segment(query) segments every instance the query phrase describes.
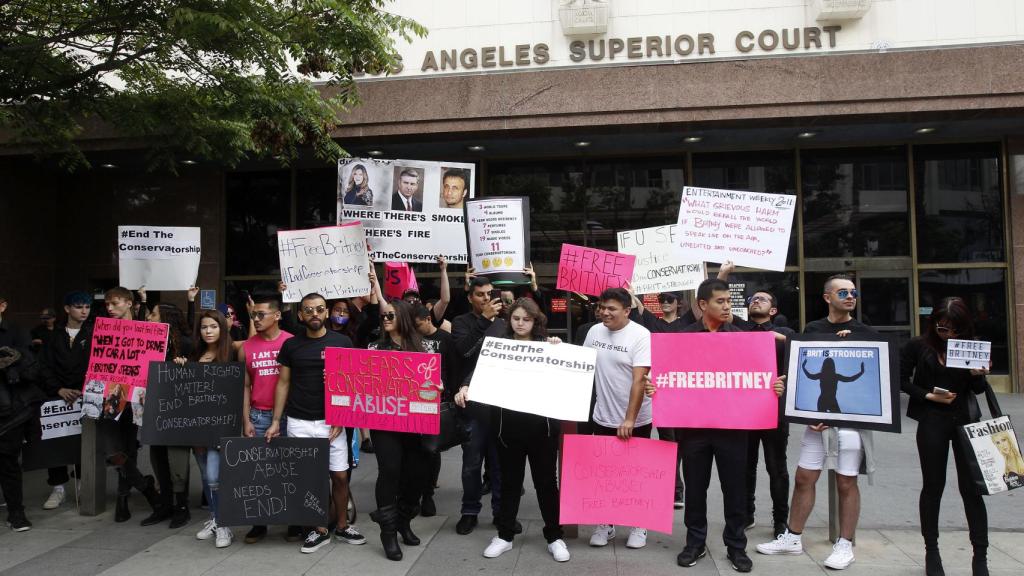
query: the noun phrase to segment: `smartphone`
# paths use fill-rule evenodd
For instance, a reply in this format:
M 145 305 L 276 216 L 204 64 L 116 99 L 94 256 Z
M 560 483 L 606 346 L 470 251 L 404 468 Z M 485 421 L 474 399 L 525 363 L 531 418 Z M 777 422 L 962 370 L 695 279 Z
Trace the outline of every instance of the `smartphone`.
M 492 300 L 501 298 L 501 290 L 499 289 L 492 289 L 489 293 L 489 298 Z
M 950 393 L 949 390 L 939 387 L 933 387 L 933 393 L 936 394 L 946 395 Z

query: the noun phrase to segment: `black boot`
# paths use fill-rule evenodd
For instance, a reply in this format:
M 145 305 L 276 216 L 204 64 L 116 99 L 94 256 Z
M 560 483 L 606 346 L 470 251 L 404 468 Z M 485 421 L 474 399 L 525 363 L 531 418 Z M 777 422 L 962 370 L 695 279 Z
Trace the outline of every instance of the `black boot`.
M 160 496 L 159 492 L 155 489 L 155 480 L 153 476 L 147 475 L 144 479 L 144 484 L 140 490 L 154 512 L 161 505 L 159 500 Z
M 161 523 L 171 517 L 172 513 L 172 507 L 155 488 L 155 481 L 153 477 L 147 475 L 144 479 L 144 485 L 139 489 L 146 498 L 152 509 L 151 514 L 141 521 L 141 526 L 149 526 Z
M 401 510 L 397 522 L 397 530 L 401 537 L 403 543 L 407 545 L 414 546 L 420 545 L 421 541 L 411 529 L 410 525 L 411 519 L 417 515 L 416 510 Z
M 131 515 L 128 505 L 129 493 L 118 493 L 116 500 L 116 505 L 114 517 L 115 522 L 121 523 L 130 519 Z
M 972 561 L 972 576 L 989 576 L 989 572 L 987 564 L 987 547 L 976 547 L 974 549 L 974 553 Z
M 945 574 L 938 548 L 926 548 L 925 564 L 926 576 L 945 576 Z
M 397 527 L 398 519 L 398 512 L 396 506 L 392 505 L 378 509 L 370 514 L 371 519 L 380 525 L 380 535 L 385 554 L 389 560 L 398 561 L 402 560 L 403 556 L 401 549 L 398 542 Z
M 186 492 L 176 492 L 174 495 L 175 502 L 173 507 L 169 529 L 175 529 L 180 528 L 188 524 L 191 519 L 188 507 L 188 500 Z

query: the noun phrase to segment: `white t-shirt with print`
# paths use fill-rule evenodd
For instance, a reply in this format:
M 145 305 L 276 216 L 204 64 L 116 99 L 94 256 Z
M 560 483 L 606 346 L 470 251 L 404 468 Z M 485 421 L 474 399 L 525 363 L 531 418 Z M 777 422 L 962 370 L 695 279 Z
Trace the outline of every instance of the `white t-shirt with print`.
M 590 328 L 584 343 L 585 347 L 594 348 L 597 352 L 595 381 L 596 399 L 593 415 L 594 421 L 599 425 L 615 429 L 625 420 L 633 378 L 632 368 L 637 367 L 651 367 L 650 332 L 638 323 L 631 321 L 619 331 L 612 331 L 600 323 Z M 651 399 L 645 396 L 635 422 L 637 427 L 652 423 Z

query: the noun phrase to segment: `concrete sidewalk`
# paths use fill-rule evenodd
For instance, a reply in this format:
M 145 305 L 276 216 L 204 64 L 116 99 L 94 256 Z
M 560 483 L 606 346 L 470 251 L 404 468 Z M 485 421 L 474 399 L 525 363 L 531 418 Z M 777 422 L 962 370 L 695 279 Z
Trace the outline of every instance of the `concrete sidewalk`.
M 709 492 L 709 555 L 692 568 L 682 569 L 674 563 L 683 541 L 682 511 L 676 511 L 673 536 L 651 532 L 645 550 L 625 549 L 626 531 L 620 531 L 614 543 L 604 548 L 588 547 L 589 527 L 581 527 L 579 539 L 566 539 L 573 559 L 564 565 L 552 561 L 546 549 L 535 495 L 529 485 L 520 510 L 525 533 L 515 540 L 515 549 L 496 559 L 482 558 L 482 551 L 495 534 L 486 502 L 477 531 L 463 537 L 454 533 L 461 499 L 460 469 L 461 455 L 457 448 L 445 454 L 437 498 L 439 517 L 414 519 L 413 527 L 424 543 L 417 547 L 402 546 L 406 557 L 401 563 L 386 560 L 380 547 L 377 528 L 366 516 L 372 507 L 376 465 L 372 455 L 365 455 L 353 478 L 353 492 L 360 512 L 356 525 L 368 538 L 367 546 L 352 546 L 338 542 L 314 554 L 300 554 L 298 543 L 285 543 L 282 528 L 275 528 L 262 543 L 247 546 L 241 540 L 245 530 L 235 529 L 236 543 L 225 549 L 216 549 L 211 541 L 199 542 L 193 537 L 208 514 L 194 507 L 192 525 L 172 532 L 165 525 L 143 528 L 137 522 L 147 514 L 144 501 L 137 494 L 132 500 L 133 519 L 119 525 L 112 521 L 113 492 L 104 516 L 79 517 L 72 501 L 56 511 L 43 511 L 40 506 L 48 493 L 45 471 L 26 475 L 27 513 L 35 528 L 22 534 L 0 529 L 0 576 L 52 574 L 93 576 L 97 574 L 212 575 L 286 573 L 290 575 L 357 574 L 361 576 L 521 574 L 666 575 L 734 574 L 726 558 L 720 535 L 723 527 L 720 489 L 714 481 Z M 914 440 L 915 422 L 903 418 L 903 434 L 875 434 L 879 468 L 874 487 L 862 482 L 863 509 L 856 550 L 856 563 L 843 573 L 904 576 L 923 575 L 923 545 L 918 529 L 917 497 L 921 480 Z M 805 554 L 798 557 L 770 557 L 757 554 L 753 545 L 771 539 L 770 504 L 765 473 L 759 473 L 757 526 L 748 532 L 748 552 L 754 562 L 754 573 L 798 576 L 831 572 L 820 565 L 832 550 L 827 538 L 827 511 L 824 479 L 819 482 L 819 501 L 805 531 Z M 990 569 L 995 576 L 1024 575 L 1024 490 L 987 498 L 990 528 Z M 941 518 L 943 559 L 948 574 L 970 574 L 971 551 L 951 458 Z M 1000 395 L 1003 411 L 1024 423 L 1024 396 Z M 789 470 L 794 470 L 803 426 L 792 426 Z M 198 473 L 193 471 L 194 501 L 198 502 Z M 117 485 L 112 475 L 107 487 Z

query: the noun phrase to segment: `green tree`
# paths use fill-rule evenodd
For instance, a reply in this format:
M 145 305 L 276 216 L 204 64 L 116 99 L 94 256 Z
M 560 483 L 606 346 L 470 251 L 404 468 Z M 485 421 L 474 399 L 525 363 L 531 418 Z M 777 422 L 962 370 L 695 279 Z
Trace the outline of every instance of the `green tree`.
M 151 167 L 173 167 L 177 156 L 196 156 L 231 165 L 246 157 L 276 157 L 285 162 L 296 157 L 300 147 L 309 147 L 323 160 L 333 160 L 345 153 L 330 136 L 340 114 L 359 103 L 354 73 L 387 74 L 400 64 L 393 39 L 425 35 L 426 30 L 415 22 L 385 11 L 383 0 L 0 0 L 0 140 L 25 146 L 40 155 L 55 155 L 69 170 L 89 165 L 80 146 L 83 132 L 144 142 Z

